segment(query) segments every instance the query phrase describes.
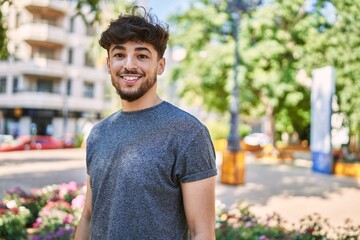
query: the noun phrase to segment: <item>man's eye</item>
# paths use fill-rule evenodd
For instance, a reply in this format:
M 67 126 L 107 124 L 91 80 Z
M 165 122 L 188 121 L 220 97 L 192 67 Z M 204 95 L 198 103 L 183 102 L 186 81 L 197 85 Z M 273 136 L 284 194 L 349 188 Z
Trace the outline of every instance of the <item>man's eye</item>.
M 140 59 L 144 59 L 148 58 L 147 55 L 144 55 L 142 54 L 138 56 Z
M 114 55 L 114 57 L 119 58 L 123 58 L 124 56 L 124 54 L 118 53 Z

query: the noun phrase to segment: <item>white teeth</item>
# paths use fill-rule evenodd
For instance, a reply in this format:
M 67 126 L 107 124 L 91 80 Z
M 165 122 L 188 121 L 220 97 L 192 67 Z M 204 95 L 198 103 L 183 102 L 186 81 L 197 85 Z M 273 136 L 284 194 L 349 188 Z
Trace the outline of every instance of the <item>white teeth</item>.
M 125 78 L 123 79 L 129 81 L 133 81 L 139 79 L 139 77 L 135 77 L 127 76 L 122 78 Z

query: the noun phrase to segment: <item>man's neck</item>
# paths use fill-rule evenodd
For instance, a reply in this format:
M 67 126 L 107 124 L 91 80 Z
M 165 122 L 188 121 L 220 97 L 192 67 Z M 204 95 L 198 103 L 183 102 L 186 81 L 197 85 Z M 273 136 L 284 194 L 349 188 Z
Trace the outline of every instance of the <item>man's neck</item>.
M 141 110 L 155 106 L 161 103 L 163 101 L 162 100 L 157 94 L 152 92 L 152 89 L 151 89 L 140 98 L 134 101 L 130 102 L 129 102 L 125 100 L 121 100 L 122 107 L 122 111 L 127 112 L 129 112 Z

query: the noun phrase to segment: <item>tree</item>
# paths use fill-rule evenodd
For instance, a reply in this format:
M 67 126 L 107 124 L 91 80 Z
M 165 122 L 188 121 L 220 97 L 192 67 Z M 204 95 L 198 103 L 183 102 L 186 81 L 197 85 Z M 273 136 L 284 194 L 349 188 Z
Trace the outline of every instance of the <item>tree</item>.
M 348 0 L 331 0 L 323 2 L 323 6 L 331 10 L 332 14 L 328 16 L 328 23 L 329 27 L 321 29 L 321 33 L 316 33 L 309 35 L 309 43 L 306 49 L 306 53 L 314 53 L 305 58 L 304 65 L 309 72 L 314 68 L 330 65 L 335 67 L 336 71 L 336 94 L 339 104 L 339 112 L 345 113 L 346 117 L 345 126 L 350 127 L 351 135 L 360 136 L 360 84 L 359 80 L 360 74 L 360 2 Z M 358 140 L 358 151 L 360 146 L 360 141 Z
M 316 31 L 322 23 L 323 16 L 315 9 L 308 12 L 305 8 L 305 0 L 287 1 L 275 0 L 270 3 L 261 5 L 253 11 L 242 13 L 240 32 L 240 51 L 241 55 L 240 72 L 240 92 L 241 114 L 254 117 L 259 117 L 265 114 L 270 122 L 271 129 L 269 133 L 274 136 L 276 123 L 277 131 L 308 131 L 310 119 L 309 89 L 296 82 L 296 75 L 301 66 L 300 61 L 304 52 L 303 48 L 307 41 L 307 36 L 310 31 Z M 234 62 L 233 55 L 234 40 L 230 37 L 231 30 L 230 26 L 231 12 L 226 12 L 227 6 L 226 0 L 213 2 L 204 0 L 200 0 L 193 3 L 187 12 L 171 17 L 172 23 L 176 25 L 176 31 L 173 35 L 173 44 L 185 48 L 187 53 L 186 57 L 173 72 L 173 78 L 178 81 L 181 86 L 181 95 L 200 102 L 208 109 L 224 113 L 228 108 L 228 99 L 231 86 L 231 68 Z
M 234 63 L 233 54 L 234 44 L 233 40 L 229 34 L 230 28 L 229 19 L 229 15 L 225 12 L 227 5 L 223 3 L 216 5 L 205 0 L 191 3 L 189 10 L 182 14 L 176 15 L 170 18 L 170 25 L 175 27 L 176 31 L 172 33 L 170 40 L 171 45 L 185 49 L 186 53 L 185 59 L 180 62 L 172 71 L 171 78 L 178 84 L 179 92 L 181 97 L 195 101 L 202 105 L 208 110 L 216 110 L 223 113 L 228 110 L 228 103 L 226 100 L 229 95 L 230 87 L 228 83 L 231 76 L 230 72 Z

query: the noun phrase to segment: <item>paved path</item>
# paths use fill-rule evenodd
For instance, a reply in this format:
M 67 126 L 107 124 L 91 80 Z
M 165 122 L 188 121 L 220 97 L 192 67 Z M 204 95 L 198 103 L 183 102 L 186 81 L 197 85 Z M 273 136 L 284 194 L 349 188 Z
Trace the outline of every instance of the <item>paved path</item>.
M 266 164 L 257 161 L 248 154 L 245 185 L 231 186 L 217 183 L 216 197 L 228 207 L 241 199 L 253 204 L 252 211 L 259 216 L 265 216 L 274 212 L 278 213 L 290 223 L 295 223 L 307 215 L 316 212 L 329 219 L 330 223 L 334 225 L 342 225 L 347 217 L 352 219 L 356 224 L 360 224 L 360 179 L 341 177 L 314 173 L 309 168 L 290 165 L 282 165 Z M 49 184 L 54 184 L 71 181 L 84 182 L 86 177 L 84 149 L 70 149 L 66 150 L 52 150 L 0 153 L 0 198 L 4 196 L 5 191 L 11 187 L 20 186 L 26 190 L 42 187 Z

